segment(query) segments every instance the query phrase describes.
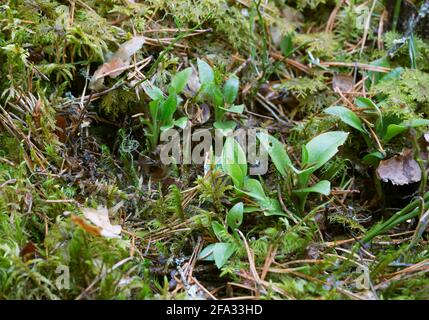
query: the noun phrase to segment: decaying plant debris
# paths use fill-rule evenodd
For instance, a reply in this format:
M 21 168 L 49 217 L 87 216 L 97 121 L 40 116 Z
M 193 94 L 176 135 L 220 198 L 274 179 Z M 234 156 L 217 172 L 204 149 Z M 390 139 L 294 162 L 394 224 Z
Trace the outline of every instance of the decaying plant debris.
M 168 0 L 131 1 L 25 0 L 1 2 L 0 8 L 0 280 L 0 299 L 429 299 L 428 188 L 429 40 L 426 36 L 429 2 L 388 1 Z M 208 153 L 204 165 L 165 164 L 161 161 L 160 136 L 167 127 L 184 130 L 189 126 L 195 129 L 265 128 L 268 133 L 257 137 L 258 145 L 268 150 L 271 161 L 266 175 L 251 175 L 252 165 L 225 162 L 243 155 L 237 140 L 227 138 L 220 158 Z M 68 284 L 57 284 L 62 271 L 69 270 Z

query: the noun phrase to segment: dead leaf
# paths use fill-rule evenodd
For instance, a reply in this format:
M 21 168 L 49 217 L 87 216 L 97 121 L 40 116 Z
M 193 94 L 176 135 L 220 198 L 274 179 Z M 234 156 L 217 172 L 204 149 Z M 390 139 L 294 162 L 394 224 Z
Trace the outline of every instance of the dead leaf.
M 352 76 L 343 74 L 335 74 L 333 77 L 332 83 L 332 87 L 334 91 L 349 92 L 353 91 L 354 83 L 354 79 Z
M 35 258 L 37 252 L 37 248 L 34 243 L 30 241 L 21 249 L 20 254 L 24 262 Z
M 97 69 L 91 79 L 89 87 L 92 89 L 96 89 L 100 87 L 103 83 L 104 77 L 109 76 L 112 78 L 119 76 L 130 64 L 131 56 L 141 49 L 145 41 L 143 36 L 137 36 L 122 44 L 117 51 L 113 54 L 111 58 Z
M 81 210 L 86 218 L 96 226 L 94 226 L 88 223 L 83 219 L 79 217 L 73 215 L 71 219 L 76 224 L 80 226 L 88 232 L 95 235 L 100 235 L 109 238 L 120 238 L 120 234 L 122 229 L 120 225 L 111 225 L 109 217 L 109 212 L 112 213 L 118 210 L 122 203 L 122 202 L 110 209 L 100 206 L 96 209 L 90 208 L 82 208 Z
M 72 222 L 79 226 L 89 233 L 94 234 L 92 235 L 100 236 L 101 234 L 101 228 L 93 226 L 86 222 L 83 218 L 73 215 L 71 217 Z
M 82 211 L 85 217 L 89 220 L 94 224 L 102 229 L 101 231 L 101 235 L 110 238 L 120 238 L 119 234 L 121 233 L 121 226 L 117 225 L 111 225 L 109 217 L 109 211 L 116 211 L 118 207 L 116 205 L 116 210 L 114 209 L 109 210 L 104 207 L 100 206 L 96 209 L 90 208 L 83 208 Z
M 200 89 L 201 85 L 198 74 L 194 67 L 192 68 L 192 72 L 190 76 L 184 91 L 185 96 L 189 97 L 190 98 L 195 96 L 196 94 Z
M 421 170 L 417 162 L 413 158 L 411 149 L 406 149 L 399 155 L 397 155 L 389 159 L 380 161 L 380 163 L 376 171 L 378 178 L 385 182 L 390 181 L 394 185 L 403 185 L 418 182 L 421 180 Z

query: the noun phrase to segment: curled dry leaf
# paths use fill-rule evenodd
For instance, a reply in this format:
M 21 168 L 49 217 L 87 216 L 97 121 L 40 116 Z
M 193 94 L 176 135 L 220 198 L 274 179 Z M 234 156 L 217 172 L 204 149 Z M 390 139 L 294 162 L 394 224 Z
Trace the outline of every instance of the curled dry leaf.
M 403 185 L 418 182 L 421 180 L 421 170 L 417 162 L 412 158 L 412 149 L 405 149 L 402 154 L 393 157 L 389 159 L 380 161 L 380 163 L 376 171 L 379 178 L 380 179 L 385 182 L 389 181 L 395 185 Z
M 189 97 L 194 97 L 200 89 L 201 85 L 198 74 L 194 67 L 192 68 L 192 72 L 189 78 L 186 86 L 184 92 L 185 96 Z
M 99 88 L 102 84 L 104 80 L 104 77 L 109 76 L 112 78 L 119 76 L 130 64 L 131 56 L 141 49 L 145 41 L 143 36 L 137 36 L 122 44 L 117 51 L 113 54 L 111 58 L 97 69 L 91 79 L 90 84 L 90 88 L 93 89 Z
M 333 91 L 349 92 L 353 90 L 354 84 L 354 80 L 352 76 L 348 75 L 341 74 L 337 74 L 333 76 L 332 85 Z
M 88 232 L 95 235 L 100 235 L 109 238 L 120 238 L 120 234 L 122 229 L 120 225 L 111 225 L 109 217 L 109 210 L 104 207 L 100 206 L 96 209 L 90 208 L 84 208 L 81 210 L 86 218 L 94 224 L 94 226 L 88 223 L 83 219 L 79 217 L 72 215 L 72 221 L 76 224 L 80 226 Z

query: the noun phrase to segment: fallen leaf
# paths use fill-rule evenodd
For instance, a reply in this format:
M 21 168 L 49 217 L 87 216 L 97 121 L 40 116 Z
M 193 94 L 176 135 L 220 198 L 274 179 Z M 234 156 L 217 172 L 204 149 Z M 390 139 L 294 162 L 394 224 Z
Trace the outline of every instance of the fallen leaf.
M 99 236 L 101 235 L 101 228 L 97 227 L 94 226 L 86 222 L 83 218 L 73 215 L 71 217 L 72 222 L 79 226 L 89 233 L 90 233 L 94 235 Z
M 104 77 L 109 76 L 112 78 L 119 76 L 130 64 L 131 56 L 141 49 L 145 41 L 143 36 L 137 36 L 122 44 L 117 51 L 113 54 L 111 58 L 97 69 L 92 77 L 89 85 L 91 89 L 95 89 L 100 87 L 103 83 Z
M 37 248 L 34 243 L 30 241 L 24 246 L 20 252 L 20 256 L 21 256 L 24 262 L 35 258 L 37 252 Z
M 193 70 L 188 80 L 187 84 L 185 88 L 184 93 L 187 97 L 194 97 L 196 94 L 200 89 L 201 85 L 198 75 L 198 74 L 194 67 L 192 70 Z
M 74 215 L 73 214 L 71 218 L 74 223 L 78 225 L 84 229 L 88 232 L 95 235 L 100 235 L 109 238 L 120 238 L 120 234 L 122 229 L 120 225 L 111 225 L 109 217 L 109 212 L 113 212 L 117 210 L 122 203 L 120 203 L 110 210 L 104 207 L 100 206 L 96 209 L 90 208 L 82 208 L 81 210 L 86 218 L 95 225 L 92 225 L 85 221 L 84 219 Z
M 352 76 L 341 74 L 335 74 L 333 77 L 332 83 L 332 87 L 334 91 L 349 92 L 353 90 L 354 84 L 354 79 Z
M 386 160 L 382 160 L 379 165 L 376 171 L 378 178 L 385 182 L 390 181 L 394 185 L 403 185 L 418 182 L 421 180 L 421 170 L 417 162 L 412 158 L 412 149 L 406 149 L 400 154 Z
M 121 233 L 121 226 L 117 225 L 111 225 L 109 217 L 109 210 L 104 207 L 100 206 L 96 209 L 90 208 L 83 208 L 82 211 L 85 217 L 89 220 L 94 224 L 102 229 L 101 231 L 101 235 L 110 238 L 120 238 L 119 234 Z
M 65 117 L 61 115 L 57 115 L 56 118 L 56 128 L 55 132 L 60 142 L 65 143 L 67 138 L 66 134 L 67 122 Z

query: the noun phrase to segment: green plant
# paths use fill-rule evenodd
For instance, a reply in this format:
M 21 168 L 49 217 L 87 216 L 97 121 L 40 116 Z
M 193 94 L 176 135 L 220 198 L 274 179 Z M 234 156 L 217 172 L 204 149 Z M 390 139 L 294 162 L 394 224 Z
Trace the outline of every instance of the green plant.
M 326 180 L 322 180 L 309 187 L 310 178 L 313 173 L 331 159 L 338 151 L 338 147 L 342 145 L 347 140 L 348 133 L 340 131 L 332 131 L 318 135 L 306 144 L 302 146 L 301 169 L 296 169 L 292 163 L 282 143 L 270 135 L 263 133 L 258 134 L 259 141 L 263 147 L 269 154 L 276 168 L 284 178 L 292 178 L 292 188 L 291 193 L 298 199 L 298 210 L 302 213 L 304 210 L 307 197 L 309 193 L 319 193 L 325 195 L 330 195 L 330 182 Z
M 362 97 L 358 97 L 356 101 L 357 110 L 360 111 L 359 115 L 355 112 L 343 106 L 333 106 L 324 110 L 325 113 L 339 118 L 346 124 L 359 131 L 364 138 L 369 148 L 378 150 L 372 151 L 363 158 L 364 161 L 373 165 L 377 165 L 379 161 L 385 158 L 384 146 L 390 142 L 395 137 L 401 134 L 409 131 L 409 129 L 429 125 L 429 120 L 420 118 L 402 119 L 398 116 L 392 117 L 385 117 L 382 112 L 380 107 L 370 99 Z M 374 117 L 373 125 L 369 120 Z
M 168 95 L 166 99 L 161 89 L 155 86 L 146 86 L 145 90 L 146 92 L 152 100 L 149 104 L 149 108 L 150 120 L 143 120 L 147 127 L 146 134 L 148 137 L 151 150 L 154 150 L 158 143 L 160 134 L 161 132 L 170 128 L 176 125 L 182 127 L 186 126 L 186 118 L 184 117 L 174 121 L 174 113 L 176 112 L 177 108 L 181 101 L 179 95 L 185 87 L 192 71 L 191 67 L 186 69 L 177 73 L 173 78 L 168 89 Z
M 245 209 L 248 211 L 255 211 L 261 209 L 266 216 L 274 215 L 285 216 L 285 215 L 278 201 L 267 196 L 262 185 L 258 180 L 248 177 L 247 172 L 247 158 L 239 143 L 232 137 L 228 137 L 225 142 L 222 152 L 221 163 L 223 171 L 230 176 L 235 188 L 237 195 L 242 196 L 248 195 L 255 200 L 259 207 L 250 206 Z
M 218 222 L 212 222 L 212 229 L 219 241 L 219 242 L 209 245 L 201 251 L 200 256 L 199 254 L 200 259 L 207 261 L 214 261 L 216 265 L 219 269 L 223 267 L 230 257 L 236 252 L 239 247 L 240 242 L 240 238 L 236 230 L 241 225 L 243 218 L 244 206 L 242 202 L 239 202 L 232 207 L 228 212 L 226 218 L 226 227 Z M 227 227 L 231 228 L 232 235 L 228 232 Z
M 231 75 L 226 81 L 222 88 L 216 81 L 214 71 L 205 61 L 198 59 L 197 61 L 199 77 L 201 85 L 200 94 L 209 99 L 214 108 L 215 120 L 214 127 L 220 129 L 235 129 L 235 123 L 231 121 L 224 121 L 224 117 L 227 112 L 241 114 L 244 110 L 244 105 L 234 105 L 234 101 L 236 100 L 239 88 L 239 80 L 237 76 Z

